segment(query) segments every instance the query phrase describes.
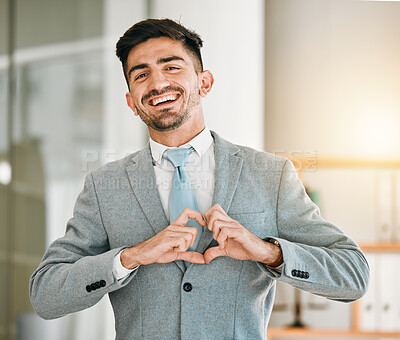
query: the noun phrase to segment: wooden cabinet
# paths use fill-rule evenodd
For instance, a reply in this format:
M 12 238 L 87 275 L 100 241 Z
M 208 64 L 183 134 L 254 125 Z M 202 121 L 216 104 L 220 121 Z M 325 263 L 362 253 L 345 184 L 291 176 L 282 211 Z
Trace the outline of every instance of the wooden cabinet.
M 306 328 L 279 328 L 269 327 L 267 333 L 268 339 L 271 340 L 287 338 L 318 339 L 326 338 L 327 339 L 354 338 L 354 339 L 361 338 L 393 338 L 400 339 L 400 332 L 385 332 L 381 331 L 367 332 L 362 330 L 360 326 L 361 320 L 361 310 L 360 301 L 352 303 L 351 321 L 351 325 L 350 329 L 344 330 L 328 329 Z M 294 155 L 282 155 L 291 160 L 297 169 L 300 179 L 303 179 L 303 172 L 311 168 L 317 169 L 320 168 L 327 168 L 331 169 L 338 168 L 350 168 L 355 169 L 359 168 L 378 169 L 400 169 L 400 160 L 396 159 L 362 159 L 336 158 L 306 157 L 300 154 Z M 400 241 L 393 241 L 395 242 L 359 243 L 360 248 L 366 253 L 400 253 Z

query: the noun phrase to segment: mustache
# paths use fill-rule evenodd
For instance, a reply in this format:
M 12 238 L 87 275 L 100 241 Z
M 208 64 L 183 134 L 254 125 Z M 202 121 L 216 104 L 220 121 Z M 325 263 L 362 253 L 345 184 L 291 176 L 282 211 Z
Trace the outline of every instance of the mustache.
M 150 98 L 150 97 L 162 95 L 162 94 L 170 92 L 179 92 L 181 95 L 184 92 L 182 88 L 173 86 L 168 86 L 160 90 L 158 90 L 154 89 L 150 91 L 143 96 L 142 101 L 143 102 Z

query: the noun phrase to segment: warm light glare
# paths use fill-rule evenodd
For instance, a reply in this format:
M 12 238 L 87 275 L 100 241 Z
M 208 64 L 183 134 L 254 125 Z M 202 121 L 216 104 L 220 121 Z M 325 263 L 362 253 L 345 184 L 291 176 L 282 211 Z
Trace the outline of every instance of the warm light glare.
M 11 167 L 8 161 L 1 161 L 0 164 L 0 184 L 4 185 L 8 185 L 11 181 Z
M 361 144 L 365 150 L 362 150 L 373 157 L 387 157 L 398 154 L 398 147 L 399 143 L 397 131 L 400 125 L 400 118 L 393 111 L 386 107 L 377 108 L 371 105 L 370 109 L 366 108 L 362 111 L 362 118 L 359 119 L 357 123 L 358 129 L 354 131 L 356 135 L 355 142 Z

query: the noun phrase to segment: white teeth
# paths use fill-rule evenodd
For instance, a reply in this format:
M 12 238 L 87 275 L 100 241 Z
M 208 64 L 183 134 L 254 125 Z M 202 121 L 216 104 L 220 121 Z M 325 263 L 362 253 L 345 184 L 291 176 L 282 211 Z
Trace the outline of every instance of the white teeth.
M 160 103 L 168 101 L 172 101 L 176 99 L 177 97 L 177 95 L 173 95 L 171 94 L 169 95 L 168 95 L 154 99 L 152 101 L 152 105 L 155 106 Z

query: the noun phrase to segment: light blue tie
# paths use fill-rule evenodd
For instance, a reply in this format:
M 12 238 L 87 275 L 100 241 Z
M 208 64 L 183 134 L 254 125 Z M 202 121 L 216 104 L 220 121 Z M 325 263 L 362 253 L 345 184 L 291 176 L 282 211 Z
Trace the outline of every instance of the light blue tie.
M 169 149 L 164 152 L 163 157 L 164 158 L 171 162 L 175 169 L 168 203 L 170 224 L 175 221 L 185 208 L 189 208 L 196 211 L 199 211 L 195 195 L 190 183 L 190 179 L 186 171 L 185 166 L 188 160 L 189 155 L 195 150 L 192 148 L 183 148 Z M 195 219 L 189 219 L 185 226 L 196 227 L 198 232 L 194 245 L 187 250 L 195 251 L 196 249 L 202 234 L 203 228 Z M 188 263 L 184 263 L 188 266 Z

